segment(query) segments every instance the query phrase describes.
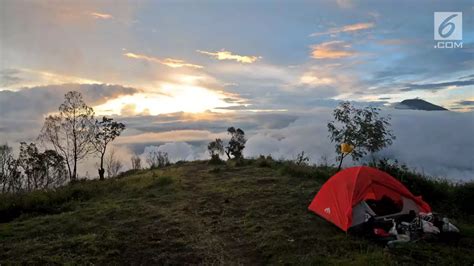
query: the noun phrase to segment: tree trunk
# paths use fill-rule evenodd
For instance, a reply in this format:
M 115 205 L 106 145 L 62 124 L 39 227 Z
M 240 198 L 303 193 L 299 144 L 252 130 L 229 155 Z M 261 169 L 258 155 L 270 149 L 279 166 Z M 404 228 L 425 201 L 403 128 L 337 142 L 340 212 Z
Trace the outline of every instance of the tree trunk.
M 101 154 L 100 169 L 98 169 L 99 177 L 100 180 L 104 180 L 104 175 L 105 171 L 103 167 L 103 164 L 105 152 Z
M 341 154 L 341 157 L 337 171 L 340 171 L 341 170 L 342 164 L 344 158 L 344 154 Z
M 72 180 L 73 182 L 77 180 L 77 157 L 75 153 L 74 155 L 74 160 L 73 171 Z
M 72 174 L 70 165 L 69 161 L 66 160 L 66 163 L 69 176 L 69 180 L 72 181 Z

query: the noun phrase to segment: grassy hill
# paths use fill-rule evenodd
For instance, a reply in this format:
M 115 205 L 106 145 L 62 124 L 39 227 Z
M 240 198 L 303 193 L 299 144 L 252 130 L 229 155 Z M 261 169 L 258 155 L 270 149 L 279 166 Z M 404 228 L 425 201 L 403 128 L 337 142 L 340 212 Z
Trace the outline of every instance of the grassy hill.
M 314 214 L 307 211 L 308 205 L 324 181 L 333 173 L 335 169 L 324 167 L 301 167 L 297 169 L 286 164 L 255 160 L 241 166 L 229 165 L 210 165 L 206 162 L 193 162 L 177 164 L 158 170 L 145 170 L 125 175 L 120 178 L 103 181 L 82 181 L 54 191 L 29 193 L 23 196 L 0 196 L 0 264 L 19 263 L 60 263 L 73 262 L 79 264 L 231 264 L 348 264 L 472 264 L 474 260 L 474 224 L 465 216 L 453 217 L 464 233 L 458 246 L 439 243 L 416 242 L 390 250 L 368 240 L 348 235 Z

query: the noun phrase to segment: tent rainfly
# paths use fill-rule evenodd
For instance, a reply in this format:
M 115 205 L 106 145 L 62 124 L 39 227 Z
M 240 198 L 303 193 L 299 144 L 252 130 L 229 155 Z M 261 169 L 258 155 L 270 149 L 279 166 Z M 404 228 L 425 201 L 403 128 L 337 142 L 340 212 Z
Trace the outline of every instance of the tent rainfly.
M 407 214 L 411 211 L 420 212 L 431 212 L 431 207 L 419 196 L 414 196 L 406 187 L 393 177 L 384 172 L 374 168 L 362 166 L 345 169 L 332 176 L 322 187 L 307 209 L 314 212 L 334 224 L 342 230 L 347 232 L 349 228 L 362 224 L 366 221 L 367 214 L 376 218 L 380 218 L 397 215 Z M 371 201 L 379 201 L 388 198 L 392 201 L 400 206 L 400 211 L 389 215 L 379 215 L 370 208 L 368 202 Z

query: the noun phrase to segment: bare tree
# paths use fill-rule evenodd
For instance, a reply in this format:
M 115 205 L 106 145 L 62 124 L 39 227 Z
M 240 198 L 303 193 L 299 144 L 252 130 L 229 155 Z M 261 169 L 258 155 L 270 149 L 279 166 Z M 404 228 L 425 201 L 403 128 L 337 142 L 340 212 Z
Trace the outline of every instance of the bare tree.
M 297 154 L 297 156 L 295 160 L 294 161 L 295 164 L 301 166 L 307 166 L 309 164 L 310 158 L 306 155 L 304 151 L 300 152 L 302 153 Z
M 39 137 L 43 142 L 49 144 L 56 152 L 64 157 L 66 162 L 70 181 L 77 181 L 77 163 L 93 151 L 93 147 L 90 142 L 94 137 L 94 110 L 84 102 L 81 94 L 76 91 L 70 91 L 65 96 L 65 101 L 59 106 L 59 114 L 55 115 L 51 115 L 46 118 Z
M 141 169 L 141 158 L 137 155 L 136 154 L 131 157 L 132 167 L 133 170 L 137 170 Z
M 159 168 L 166 166 L 170 164 L 168 156 L 169 155 L 165 152 L 154 150 L 150 150 L 146 155 L 146 160 L 150 167 L 150 169 Z
M 125 131 L 125 124 L 114 121 L 112 118 L 108 118 L 104 116 L 101 120 L 96 120 L 95 125 L 95 132 L 94 136 L 93 145 L 96 151 L 100 156 L 100 168 L 98 169 L 99 177 L 102 181 L 104 178 L 104 157 L 106 153 L 108 144 L 121 134 L 124 129 Z M 109 154 L 113 154 L 112 152 Z
M 105 164 L 107 168 L 107 174 L 108 178 L 115 177 L 118 175 L 123 166 L 123 165 L 119 159 L 117 158 L 115 149 L 111 149 L 105 159 Z

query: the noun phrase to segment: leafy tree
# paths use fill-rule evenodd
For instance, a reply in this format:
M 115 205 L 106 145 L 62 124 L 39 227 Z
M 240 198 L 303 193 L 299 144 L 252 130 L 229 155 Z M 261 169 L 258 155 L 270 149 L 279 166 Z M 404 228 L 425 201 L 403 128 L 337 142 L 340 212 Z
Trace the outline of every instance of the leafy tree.
M 210 142 L 207 147 L 210 155 L 211 156 L 211 160 L 216 161 L 220 161 L 219 155 L 222 155 L 224 152 L 224 148 L 223 141 L 219 138 L 218 138 L 214 141 Z
M 95 131 L 94 136 L 93 145 L 96 151 L 100 156 L 100 168 L 98 169 L 99 177 L 102 181 L 104 178 L 104 172 L 105 174 L 104 165 L 104 159 L 107 149 L 108 144 L 120 135 L 125 128 L 125 124 L 114 121 L 112 118 L 108 118 L 104 116 L 101 120 L 95 120 Z
M 338 154 L 339 165 L 338 169 L 340 169 L 344 158 L 350 154 L 353 160 L 357 161 L 367 154 L 368 152 L 372 154 L 392 144 L 395 137 L 390 129 L 390 117 L 384 117 L 380 116 L 380 109 L 376 107 L 368 107 L 360 109 L 353 106 L 348 102 L 341 102 L 337 108 L 333 112 L 334 121 L 329 122 L 327 126 L 330 134 L 331 141 L 335 143 L 336 151 Z M 340 146 L 343 142 L 354 147 L 351 153 L 342 153 Z
M 84 102 L 81 94 L 76 91 L 70 91 L 65 96 L 65 101 L 59 106 L 59 114 L 55 115 L 51 115 L 46 118 L 39 137 L 43 142 L 48 144 L 59 154 L 65 158 L 70 181 L 77 181 L 77 165 L 79 161 L 83 159 L 94 150 L 91 141 L 94 137 L 94 110 Z
M 14 159 L 11 147 L 4 145 L 0 146 L 0 185 L 1 193 L 14 193 L 24 191 L 30 191 L 38 189 L 53 188 L 62 185 L 66 180 L 67 173 L 64 162 L 64 158 L 51 149 L 41 153 L 33 142 L 29 144 L 22 142 L 20 146 L 20 151 L 18 159 Z
M 6 144 L 0 146 L 0 179 L 1 193 L 16 192 L 21 186 L 19 166 L 18 162 L 13 156 L 12 148 Z
M 230 158 L 231 160 L 231 155 L 232 155 L 234 159 L 242 159 L 243 157 L 243 149 L 245 148 L 246 140 L 244 131 L 240 128 L 236 129 L 233 127 L 229 127 L 227 131 L 231 136 L 231 138 L 226 148 L 225 152 L 229 160 Z
M 2 144 L 4 145 L 0 145 L 0 183 L 2 186 L 2 191 L 3 193 L 7 184 L 7 180 L 9 175 L 8 170 L 10 164 L 12 159 L 13 159 L 12 152 L 12 148 L 6 144 Z
M 32 143 L 28 144 L 22 141 L 20 148 L 20 152 L 18 160 L 20 166 L 23 170 L 22 184 L 24 184 L 24 190 L 29 191 L 41 189 L 57 187 L 63 184 L 66 180 L 67 172 L 64 163 L 64 158 L 56 152 L 52 150 L 47 150 L 43 153 L 39 152 L 36 144 Z
M 40 154 L 39 155 L 39 159 L 42 163 L 42 167 L 44 175 L 43 181 L 44 179 L 43 188 L 52 188 L 60 186 L 64 184 L 67 180 L 67 170 L 66 170 L 64 157 L 63 157 L 54 150 L 47 150 Z
M 26 144 L 25 142 L 21 142 L 20 145 L 19 162 L 25 176 L 25 183 L 27 191 L 31 191 L 35 185 L 36 187 L 41 175 L 40 170 L 40 165 L 39 167 L 40 162 L 38 161 L 39 157 L 39 151 L 34 143 Z

